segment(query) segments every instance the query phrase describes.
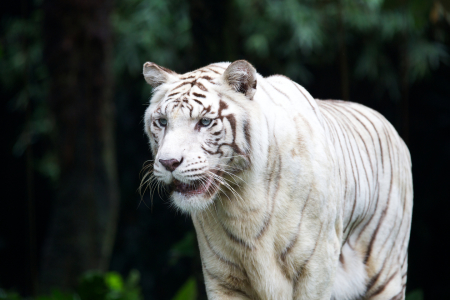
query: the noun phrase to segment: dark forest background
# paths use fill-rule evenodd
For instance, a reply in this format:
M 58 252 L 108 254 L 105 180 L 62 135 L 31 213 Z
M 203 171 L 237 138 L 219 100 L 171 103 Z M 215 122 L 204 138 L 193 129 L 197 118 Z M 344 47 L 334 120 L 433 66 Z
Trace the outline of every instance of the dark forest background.
M 183 73 L 213 62 L 245 59 L 251 62 L 261 75 L 284 74 L 304 86 L 315 98 L 352 100 L 378 110 L 392 122 L 409 146 L 412 158 L 415 195 L 413 223 L 409 251 L 408 300 L 431 299 L 449 299 L 450 261 L 448 242 L 450 227 L 450 4 L 446 1 L 414 0 L 316 0 L 222 0 L 17 0 L 0 2 L 0 80 L 2 144 L 0 219 L 0 299 L 36 298 L 45 299 L 205 299 L 194 231 L 190 219 L 169 207 L 167 195 L 155 193 L 152 200 L 148 192 L 141 198 L 138 191 L 141 167 L 151 156 L 143 128 L 142 117 L 152 91 L 142 78 L 142 64 L 150 61 Z

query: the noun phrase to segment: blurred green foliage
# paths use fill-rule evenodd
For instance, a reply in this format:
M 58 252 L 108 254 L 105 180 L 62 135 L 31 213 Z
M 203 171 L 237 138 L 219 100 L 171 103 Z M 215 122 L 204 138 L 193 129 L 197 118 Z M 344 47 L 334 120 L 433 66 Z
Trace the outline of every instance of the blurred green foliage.
M 423 291 L 419 289 L 412 291 L 407 295 L 405 300 L 424 300 L 424 298 Z
M 196 248 L 197 246 L 195 234 L 193 231 L 188 231 L 184 237 L 179 241 L 175 244 L 174 244 L 170 250 L 170 254 L 169 263 L 171 265 L 175 265 L 181 257 L 188 257 L 192 258 L 195 254 Z
M 43 140 L 50 138 L 54 130 L 54 126 L 45 101 L 48 89 L 49 79 L 43 56 L 43 40 L 42 27 L 43 13 L 42 9 L 34 9 L 28 18 L 16 18 L 2 19 L 0 39 L 0 86 L 3 95 L 7 95 L 7 109 L 13 113 L 25 113 L 28 107 L 33 107 L 12 149 L 14 155 L 19 156 L 23 155 L 27 147 Z M 54 182 L 58 179 L 59 170 L 54 153 L 48 150 L 38 161 L 35 167 Z M 41 6 L 41 0 L 35 0 L 35 6 Z
M 437 1 L 417 0 L 406 1 L 398 0 L 334 1 L 312 0 L 231 0 L 231 5 L 236 25 L 241 58 L 248 59 L 259 69 L 285 74 L 304 85 L 314 80 L 310 67 L 332 66 L 341 59 L 342 50 L 347 52 L 348 75 L 354 85 L 368 80 L 374 89 L 367 92 L 368 97 L 378 98 L 387 93 L 392 101 L 400 99 L 402 80 L 411 85 L 427 76 L 441 64 L 449 61 L 448 49 L 443 45 L 449 43 L 449 34 L 441 27 L 432 25 L 441 19 L 450 20 L 449 14 Z M 141 102 L 147 101 L 149 97 L 149 88 L 142 79 L 141 68 L 144 61 L 152 61 L 177 71 L 186 71 L 193 60 L 191 48 L 195 42 L 191 33 L 192 21 L 187 0 L 115 0 L 111 18 L 114 34 L 114 55 L 113 59 L 116 94 L 125 99 L 132 94 L 131 89 L 139 90 Z M 2 20 L 0 27 L 0 89 L 8 98 L 8 108 L 11 112 L 25 114 L 28 107 L 32 107 L 31 113 L 18 136 L 12 152 L 17 156 L 21 156 L 27 147 L 43 140 L 50 142 L 55 128 L 45 100 L 50 80 L 44 63 L 42 26 L 43 12 L 40 0 L 35 0 L 30 15 L 26 18 L 17 16 Z M 139 274 L 133 271 L 125 281 L 118 273 L 99 274 L 94 272 L 84 275 L 76 292 L 67 294 L 56 290 L 48 296 L 41 296 L 36 299 L 121 299 L 126 300 L 143 299 L 139 288 Z M 194 232 L 188 232 L 169 252 L 167 264 L 176 265 L 182 257 L 193 257 L 196 246 Z M 58 179 L 59 169 L 54 155 L 49 146 L 37 159 L 36 168 L 55 183 Z M 189 278 L 173 299 L 195 299 L 197 293 L 195 278 Z M 0 290 L 0 299 L 23 299 L 17 294 Z M 408 300 L 424 299 L 422 291 L 416 290 L 407 295 Z M 220 59 L 226 61 L 230 57 L 224 57 Z M 336 80 L 340 80 L 340 75 L 336 74 Z
M 196 281 L 194 277 L 190 277 L 177 292 L 175 296 L 171 299 L 174 300 L 196 300 L 197 298 L 197 292 Z
M 47 296 L 38 296 L 35 300 L 142 300 L 143 298 L 139 286 L 139 273 L 133 269 L 130 273 L 125 282 L 119 273 L 113 272 L 103 274 L 96 272 L 88 272 L 81 278 L 79 286 L 76 293 L 65 293 L 58 290 L 53 290 L 51 294 Z M 197 300 L 197 284 L 194 277 L 189 277 L 176 293 L 172 300 Z M 26 300 L 17 293 L 5 291 L 0 288 L 0 300 Z M 406 295 L 406 300 L 424 300 L 423 290 L 415 290 Z M 30 297 L 25 299 L 32 300 Z
M 237 27 L 242 41 L 242 51 L 257 67 L 261 66 L 287 75 L 303 84 L 313 79 L 308 66 L 330 65 L 338 61 L 342 44 L 348 49 L 357 49 L 345 55 L 351 56 L 346 63 L 350 71 L 348 75 L 354 82 L 369 80 L 375 88 L 371 97 L 381 97 L 386 91 L 395 102 L 400 96 L 402 73 L 406 74 L 408 83 L 412 83 L 426 76 L 443 62 L 448 62 L 448 51 L 443 45 L 449 37 L 439 28 L 434 29 L 432 38 L 426 34 L 431 25 L 430 14 L 436 10 L 435 14 L 444 16 L 443 8 L 430 1 L 372 0 L 368 1 L 272 0 L 232 0 L 231 5 L 239 23 Z M 189 64 L 193 39 L 191 32 L 192 21 L 189 14 L 189 1 L 185 0 L 116 0 L 111 17 L 114 34 L 114 57 L 115 91 L 126 90 L 129 86 L 130 79 L 140 79 L 142 63 L 152 61 L 175 70 L 186 70 Z M 49 79 L 45 67 L 43 53 L 42 25 L 43 14 L 40 0 L 34 0 L 34 8 L 29 18 L 16 17 L 2 21 L 0 41 L 0 87 L 9 94 L 9 110 L 24 112 L 29 103 L 33 103 L 32 115 L 24 126 L 13 149 L 17 156 L 22 155 L 27 146 L 43 139 L 51 139 L 54 126 L 45 101 Z M 35 167 L 54 181 L 58 180 L 59 169 L 53 152 L 44 152 Z M 148 88 L 141 79 L 140 88 L 143 102 L 149 97 Z
M 80 299 L 85 300 L 138 300 L 142 299 L 141 291 L 139 286 L 140 276 L 138 271 L 132 270 L 125 281 L 118 272 L 109 272 L 105 274 L 97 272 L 86 273 L 81 279 L 77 291 Z
M 181 0 L 159 1 L 125 0 L 117 0 L 112 17 L 112 21 L 115 37 L 115 45 L 114 68 L 116 77 L 127 76 L 140 76 L 142 71 L 142 66 L 144 62 L 148 60 L 157 61 L 159 64 L 174 67 L 182 60 L 182 51 L 188 48 L 192 40 L 190 33 L 191 22 L 190 23 L 188 2 Z
M 102 273 L 95 271 L 86 272 L 80 279 L 79 284 L 75 292 L 65 292 L 55 289 L 48 295 L 38 296 L 35 300 L 142 300 L 143 298 L 140 286 L 140 273 L 133 269 L 125 280 L 119 273 L 115 272 Z M 22 298 L 18 293 L 5 291 L 0 288 L 0 300 L 32 300 L 32 298 Z
M 407 1 L 385 1 L 381 0 L 359 1 L 348 0 L 336 1 L 301 1 L 293 0 L 275 1 L 271 0 L 259 1 L 235 0 L 242 20 L 252 19 L 252 22 L 242 22 L 241 30 L 245 37 L 245 53 L 250 56 L 255 55 L 272 60 L 276 57 L 273 63 L 286 60 L 284 73 L 302 82 L 308 82 L 310 76 L 306 65 L 330 64 L 339 59 L 341 43 L 348 49 L 358 50 L 347 54 L 353 57 L 348 61 L 352 79 L 357 81 L 367 79 L 377 87 L 379 97 L 386 91 L 396 101 L 400 96 L 400 64 L 402 59 L 407 62 L 408 83 L 412 83 L 426 76 L 442 62 L 448 61 L 448 54 L 443 45 L 447 37 L 439 32 L 435 34 L 438 38 L 431 40 L 425 34 L 430 27 L 429 14 L 433 3 L 421 0 Z M 399 60 L 392 60 L 392 52 L 398 52 Z

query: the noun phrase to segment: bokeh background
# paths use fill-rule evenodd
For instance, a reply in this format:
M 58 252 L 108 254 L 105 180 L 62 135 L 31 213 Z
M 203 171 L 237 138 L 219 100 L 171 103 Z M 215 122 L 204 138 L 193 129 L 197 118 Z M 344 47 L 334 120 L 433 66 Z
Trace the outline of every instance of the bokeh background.
M 195 235 L 190 219 L 171 208 L 166 194 L 155 192 L 152 199 L 148 191 L 141 197 L 138 192 L 141 167 L 151 156 L 143 128 L 142 117 L 151 93 L 142 76 L 142 63 L 151 61 L 181 73 L 215 62 L 245 59 L 251 62 L 261 75 L 284 74 L 304 86 L 315 98 L 352 100 L 376 109 L 392 122 L 409 146 L 412 157 L 415 193 L 414 216 L 409 250 L 408 299 L 449 299 L 450 165 L 450 6 L 448 1 L 414 0 L 222 0 L 17 0 L 0 2 L 0 79 L 2 147 L 0 214 L 0 299 L 36 298 L 43 299 L 205 299 Z

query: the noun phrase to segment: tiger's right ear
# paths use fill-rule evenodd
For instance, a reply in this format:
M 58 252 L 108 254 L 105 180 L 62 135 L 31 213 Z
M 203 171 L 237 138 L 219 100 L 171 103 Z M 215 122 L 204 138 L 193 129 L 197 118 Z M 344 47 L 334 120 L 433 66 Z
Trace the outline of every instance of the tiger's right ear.
M 226 83 L 233 89 L 237 92 L 245 95 L 248 99 L 252 99 L 256 91 L 257 83 L 256 76 L 257 76 L 255 68 L 251 64 L 245 60 L 238 60 L 229 65 L 225 71 L 223 77 Z
M 159 86 L 164 83 L 167 83 L 173 81 L 177 79 L 176 76 L 178 74 L 171 70 L 160 66 L 154 63 L 150 62 L 146 62 L 143 66 L 143 73 L 144 77 L 148 84 L 155 88 Z

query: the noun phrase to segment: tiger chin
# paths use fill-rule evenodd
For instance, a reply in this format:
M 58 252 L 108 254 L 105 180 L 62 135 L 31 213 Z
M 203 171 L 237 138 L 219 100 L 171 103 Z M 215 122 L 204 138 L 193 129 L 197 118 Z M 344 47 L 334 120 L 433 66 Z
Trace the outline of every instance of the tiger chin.
M 210 206 L 213 203 L 220 185 L 220 180 L 216 179 L 213 175 L 205 175 L 202 180 L 196 180 L 184 182 L 178 180 L 174 178 L 171 184 L 171 198 L 174 204 L 182 211 L 190 213 L 203 210 Z
M 364 106 L 352 102 L 313 99 L 305 89 L 285 76 L 277 75 L 263 78 L 248 61 L 241 60 L 231 63 L 215 63 L 185 74 L 179 74 L 150 62 L 144 63 L 143 76 L 153 88 L 153 94 L 144 117 L 145 128 L 154 158 L 153 177 L 170 188 L 173 205 L 191 216 L 198 239 L 207 294 L 210 299 L 404 299 L 406 286 L 407 254 L 412 207 L 412 188 L 411 165 L 408 149 L 390 123 L 378 113 Z

